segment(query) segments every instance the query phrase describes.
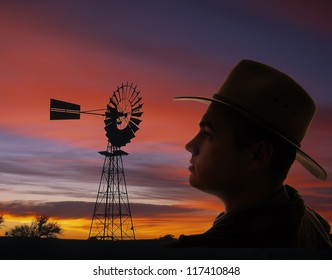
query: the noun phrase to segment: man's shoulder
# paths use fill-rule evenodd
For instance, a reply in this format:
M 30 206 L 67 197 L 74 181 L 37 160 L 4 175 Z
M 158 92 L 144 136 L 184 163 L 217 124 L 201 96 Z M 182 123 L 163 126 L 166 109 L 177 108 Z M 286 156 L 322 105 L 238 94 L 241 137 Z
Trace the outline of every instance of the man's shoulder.
M 306 205 L 306 210 L 300 225 L 297 238 L 297 244 L 299 247 L 318 248 L 332 248 L 331 240 L 330 231 L 330 226 L 326 220 L 316 212 L 312 209 Z
M 329 236 L 330 228 L 329 223 L 316 212 L 309 207 L 305 206 L 304 202 L 296 190 L 289 186 L 285 186 L 289 196 L 288 200 L 279 200 L 272 203 L 267 203 L 229 215 L 220 214 L 211 228 L 204 233 L 193 235 L 181 235 L 178 240 L 174 242 L 174 247 L 195 247 L 200 246 L 204 247 L 253 248 L 273 248 L 304 247 L 308 247 L 307 239 L 310 233 L 312 237 L 314 232 L 319 233 L 317 241 L 322 235 Z M 299 233 L 304 229 L 309 232 L 305 237 L 303 245 L 298 243 Z
M 258 248 L 267 247 L 295 247 L 296 241 L 296 235 L 305 209 L 303 200 L 297 194 L 296 190 L 292 189 L 291 198 L 287 201 L 283 201 L 263 204 L 256 207 L 245 209 L 229 215 L 221 213 L 216 219 L 213 225 L 209 230 L 202 234 L 192 235 L 181 235 L 177 242 L 178 246 L 193 246 L 216 247 L 231 247 L 235 248 L 252 247 Z
M 330 226 L 329 224 L 323 217 L 310 207 L 306 205 L 306 213 L 307 213 L 313 217 L 315 218 L 313 219 L 317 219 L 322 226 L 326 232 L 330 233 Z

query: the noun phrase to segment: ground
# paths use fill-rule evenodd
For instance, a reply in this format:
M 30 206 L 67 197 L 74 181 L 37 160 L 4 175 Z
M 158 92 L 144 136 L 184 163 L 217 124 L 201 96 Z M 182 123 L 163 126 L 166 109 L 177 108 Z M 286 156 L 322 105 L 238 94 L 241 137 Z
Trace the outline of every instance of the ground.
M 157 259 L 161 260 L 186 259 L 229 259 L 233 260 L 246 259 L 253 259 L 260 260 L 269 259 L 273 260 L 282 259 L 332 259 L 332 250 L 285 249 L 252 249 L 198 248 L 170 248 L 164 247 L 165 241 L 159 240 L 111 241 L 81 240 L 57 239 L 37 239 L 0 237 L 0 249 L 1 255 L 0 259 L 7 260 L 22 260 L 26 259 L 39 260 L 51 260 L 84 259 L 88 260 L 99 259 L 115 259 L 119 260 L 134 259 Z

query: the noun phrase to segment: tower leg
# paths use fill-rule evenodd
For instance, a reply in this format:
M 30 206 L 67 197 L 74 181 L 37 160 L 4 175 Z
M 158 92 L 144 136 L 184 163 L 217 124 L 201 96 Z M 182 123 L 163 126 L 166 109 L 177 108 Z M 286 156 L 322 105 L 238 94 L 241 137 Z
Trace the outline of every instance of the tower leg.
M 135 240 L 135 233 L 131 213 L 127 189 L 124 171 L 122 156 L 127 154 L 121 150 L 112 146 L 108 143 L 107 151 L 99 153 L 105 156 L 100 182 L 91 223 L 89 235 L 89 239 L 93 238 L 100 240 Z

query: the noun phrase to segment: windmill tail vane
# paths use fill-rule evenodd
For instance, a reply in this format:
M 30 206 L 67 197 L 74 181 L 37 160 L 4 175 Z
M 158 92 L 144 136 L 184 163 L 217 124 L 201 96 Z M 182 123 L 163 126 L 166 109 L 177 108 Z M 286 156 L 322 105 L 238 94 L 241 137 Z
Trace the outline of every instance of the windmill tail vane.
M 80 109 L 81 109 L 79 104 L 72 103 L 60 100 L 54 99 L 50 99 L 50 120 L 63 120 L 80 119 L 80 114 L 88 114 L 101 116 L 105 116 L 105 114 L 97 113 L 95 113 L 99 111 L 103 111 L 106 109 L 97 109 L 85 111 L 81 111 Z

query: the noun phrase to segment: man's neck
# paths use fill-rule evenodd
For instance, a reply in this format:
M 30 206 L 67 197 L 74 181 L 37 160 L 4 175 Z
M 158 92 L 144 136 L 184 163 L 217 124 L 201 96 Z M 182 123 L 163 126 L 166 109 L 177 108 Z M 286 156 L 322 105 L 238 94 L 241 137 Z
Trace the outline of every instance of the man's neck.
M 225 206 L 225 213 L 229 213 L 236 212 L 242 209 L 253 207 L 262 203 L 270 197 L 280 189 L 283 185 L 280 183 L 278 184 L 264 184 L 256 185 L 252 188 L 242 189 L 243 191 L 240 193 L 236 194 L 232 197 L 224 199 L 221 199 Z

